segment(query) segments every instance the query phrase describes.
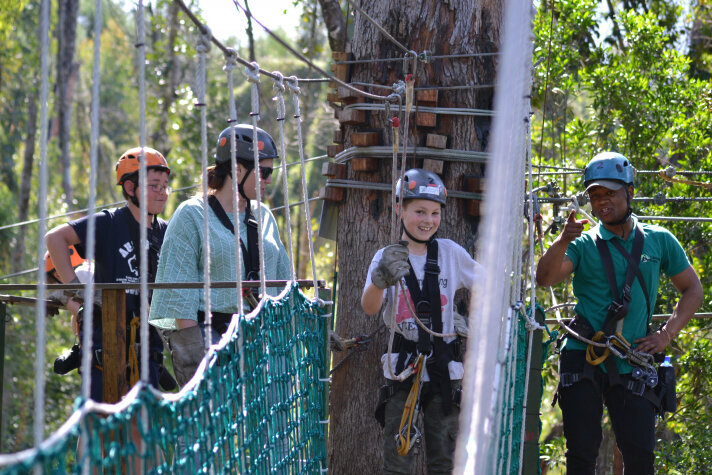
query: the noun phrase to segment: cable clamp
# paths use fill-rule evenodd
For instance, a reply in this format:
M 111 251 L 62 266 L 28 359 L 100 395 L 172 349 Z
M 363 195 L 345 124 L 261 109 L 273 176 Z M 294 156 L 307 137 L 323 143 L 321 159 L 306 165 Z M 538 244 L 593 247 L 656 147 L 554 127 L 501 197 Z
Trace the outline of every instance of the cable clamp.
M 666 177 L 670 178 L 673 178 L 676 174 L 676 169 L 672 166 L 668 166 L 665 170 L 664 172 Z
M 418 57 L 418 53 L 412 50 L 410 50 L 404 54 L 403 65 L 403 76 L 406 77 L 410 74 L 415 77 L 417 69 Z M 409 71 L 408 64 L 409 66 L 409 60 L 412 56 L 412 71 Z
M 664 205 L 667 199 L 665 194 L 661 192 L 656 192 L 653 198 L 653 200 L 654 204 L 659 205 Z

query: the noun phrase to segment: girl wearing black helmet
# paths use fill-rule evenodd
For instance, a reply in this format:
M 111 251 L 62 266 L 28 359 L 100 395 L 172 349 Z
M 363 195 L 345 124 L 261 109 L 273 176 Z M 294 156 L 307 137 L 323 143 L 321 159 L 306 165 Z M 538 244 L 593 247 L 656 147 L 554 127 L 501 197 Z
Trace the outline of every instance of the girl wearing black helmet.
M 383 316 L 387 326 L 392 327 L 390 317 L 394 314 L 395 284 L 402 281 L 405 294 L 399 293 L 395 313 L 395 335 L 391 353 L 384 354 L 382 358 L 384 376 L 388 382 L 381 390 L 376 416 L 384 429 L 383 465 L 384 473 L 413 473 L 413 451 L 409 450 L 403 455 L 403 441 L 393 437 L 404 432 L 400 426 L 409 392 L 413 386 L 413 375 L 404 381 L 394 380 L 420 355 L 427 356 L 420 399 L 424 420 L 428 473 L 451 473 L 454 444 L 457 429 L 460 384 L 464 370 L 457 346 L 456 330 L 458 315 L 454 308 L 454 293 L 461 288 L 470 289 L 482 274 L 481 268 L 463 248 L 452 240 L 435 238 L 441 219 L 441 212 L 445 205 L 447 192 L 441 179 L 434 173 L 421 169 L 412 169 L 405 172 L 403 182 L 396 185 L 403 227 L 401 243 L 387 246 L 376 253 L 370 265 L 361 301 L 363 309 L 368 315 L 374 315 L 383 308 Z M 433 336 L 417 325 L 409 308 L 414 309 L 422 323 L 432 331 L 444 336 Z
M 211 254 L 210 276 L 213 281 L 237 281 L 234 232 L 239 232 L 242 256 L 242 280 L 260 280 L 257 239 L 261 239 L 264 254 L 265 280 L 289 280 L 291 273 L 287 252 L 280 239 L 276 220 L 267 206 L 256 200 L 258 182 L 254 167 L 254 146 L 258 152 L 261 197 L 271 180 L 274 158 L 278 157 L 274 142 L 268 133 L 257 128 L 257 142 L 253 141 L 253 126 L 240 124 L 231 126 L 222 131 L 218 139 L 214 165 L 208 169 L 208 195 Z M 177 379 L 182 386 L 192 377 L 205 352 L 203 335 L 205 318 L 203 289 L 157 289 L 154 293 L 151 309 L 150 323 L 161 329 L 168 340 Z M 157 282 L 198 282 L 203 280 L 204 268 L 203 197 L 200 193 L 181 204 L 172 216 L 168 228 L 157 275 Z M 247 309 L 238 309 L 235 289 L 216 289 L 211 289 L 212 338 L 216 341 L 227 328 L 234 313 L 241 313 Z M 238 210 L 233 209 L 233 179 L 237 180 L 239 193 Z M 232 176 L 231 155 L 233 134 L 234 138 L 237 176 Z M 263 236 L 257 236 L 256 213 L 261 213 Z M 272 289 L 270 293 L 277 293 L 282 289 Z

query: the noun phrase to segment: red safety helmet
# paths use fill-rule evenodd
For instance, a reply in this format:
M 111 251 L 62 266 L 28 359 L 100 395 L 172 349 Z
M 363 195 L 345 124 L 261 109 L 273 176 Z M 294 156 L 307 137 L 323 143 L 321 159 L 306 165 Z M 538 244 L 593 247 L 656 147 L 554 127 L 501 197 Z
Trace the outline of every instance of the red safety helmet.
M 139 159 L 141 152 L 141 147 L 136 147 L 128 150 L 121 156 L 116 164 L 116 171 L 117 185 L 121 185 L 134 174 L 138 173 L 140 164 Z M 170 174 L 170 169 L 164 156 L 156 150 L 145 146 L 143 149 L 145 156 L 145 162 L 147 170 L 154 169 L 164 171 Z

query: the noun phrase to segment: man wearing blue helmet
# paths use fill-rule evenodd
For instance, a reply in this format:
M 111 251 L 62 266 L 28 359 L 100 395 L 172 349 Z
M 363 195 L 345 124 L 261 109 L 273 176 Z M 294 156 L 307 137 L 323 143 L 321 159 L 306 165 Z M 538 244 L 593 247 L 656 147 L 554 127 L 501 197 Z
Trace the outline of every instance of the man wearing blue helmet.
M 595 156 L 584 170 L 584 182 L 594 215 L 601 225 L 584 232 L 588 220 L 576 220 L 576 211 L 571 211 L 563 230 L 539 261 L 536 277 L 538 285 L 549 286 L 558 284 L 573 274 L 572 286 L 577 302 L 575 309 L 576 316 L 569 326 L 571 330 L 560 358 L 559 369 L 560 382 L 557 395 L 563 418 L 568 473 L 594 474 L 599 447 L 602 439 L 601 423 L 604 403 L 608 410 L 618 447 L 623 455 L 625 473 L 645 474 L 654 473 L 655 413 L 674 409 L 661 404 L 666 392 L 675 390 L 659 383 L 651 355 L 662 352 L 686 325 L 702 302 L 703 292 L 699 279 L 676 238 L 662 227 L 640 223 L 632 212 L 634 168 L 625 156 L 614 152 L 604 152 Z M 657 332 L 648 332 L 662 270 L 681 295 L 668 321 Z

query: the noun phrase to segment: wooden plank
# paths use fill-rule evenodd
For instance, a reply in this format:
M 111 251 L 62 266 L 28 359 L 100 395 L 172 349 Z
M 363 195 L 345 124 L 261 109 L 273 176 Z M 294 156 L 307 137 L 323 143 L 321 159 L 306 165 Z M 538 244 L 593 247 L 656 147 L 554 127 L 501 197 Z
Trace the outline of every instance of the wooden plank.
M 335 61 L 348 61 L 351 53 L 347 52 L 343 52 L 333 51 L 332 54 L 332 59 Z
M 427 134 L 426 139 L 426 146 L 431 148 L 444 149 L 446 148 L 448 136 L 444 135 L 432 134 Z
M 356 132 L 351 135 L 351 141 L 353 146 L 374 146 L 379 145 L 379 132 Z
M 328 145 L 327 148 L 327 155 L 333 159 L 336 155 L 344 150 L 344 146 L 341 144 L 336 144 L 332 145 Z
M 126 356 L 126 315 L 125 290 L 121 289 L 102 290 L 102 312 L 101 316 L 102 326 L 102 357 L 103 397 L 105 403 L 115 403 L 119 401 L 127 389 L 126 374 L 127 361 Z
M 347 168 L 345 164 L 338 163 L 332 162 L 326 162 L 322 164 L 322 175 L 323 175 L 329 178 L 344 179 L 346 175 Z
M 357 157 L 359 158 L 352 158 L 350 162 L 352 170 L 359 172 L 371 172 L 378 171 L 379 167 L 379 160 L 376 158 Z
M 416 123 L 418 127 L 429 127 L 433 128 L 436 127 L 437 121 L 437 116 L 435 113 L 421 112 L 416 113 Z
M 344 189 L 332 186 L 321 187 L 319 194 L 319 198 L 326 201 L 337 202 L 344 202 Z
M 420 90 L 416 91 L 416 98 L 417 104 L 427 106 L 437 106 L 438 100 L 438 90 L 434 89 L 430 89 L 426 90 Z
M 365 101 L 365 97 L 357 92 L 351 89 L 344 86 L 339 86 L 337 89 L 338 96 L 341 101 L 347 104 L 361 103 Z M 363 91 L 365 89 L 361 86 L 353 86 L 355 89 Z
M 343 143 L 343 133 L 341 129 L 338 129 L 333 131 L 333 142 L 339 144 Z
M 429 170 L 441 176 L 443 172 L 443 167 L 444 161 L 440 160 L 425 158 L 423 164 L 423 169 Z
M 336 92 L 331 92 L 327 94 L 327 102 L 336 103 L 337 103 L 341 102 Z
M 338 115 L 338 119 L 342 124 L 351 125 L 358 125 L 362 124 L 366 122 L 365 110 L 345 109 L 340 111 Z

